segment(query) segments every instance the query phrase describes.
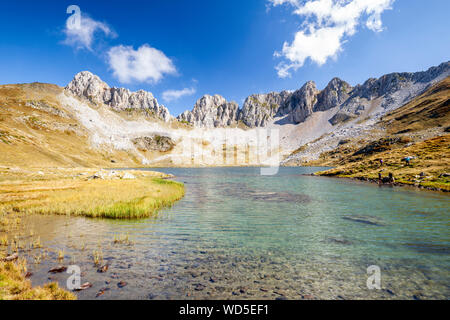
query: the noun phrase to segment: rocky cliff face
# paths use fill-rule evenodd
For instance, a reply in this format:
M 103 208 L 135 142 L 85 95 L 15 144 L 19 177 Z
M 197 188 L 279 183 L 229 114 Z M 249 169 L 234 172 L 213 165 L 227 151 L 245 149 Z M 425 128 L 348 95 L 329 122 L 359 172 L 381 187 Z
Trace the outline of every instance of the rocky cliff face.
M 338 78 L 333 78 L 329 83 L 324 90 L 321 91 L 317 96 L 317 101 L 314 108 L 314 111 L 325 111 L 333 108 L 341 104 L 348 99 L 353 88 L 346 82 Z
M 96 104 L 104 104 L 116 111 L 133 110 L 143 111 L 149 114 L 168 122 L 171 118 L 170 114 L 167 108 L 162 105 L 159 105 L 158 101 L 153 97 L 152 93 L 141 90 L 136 92 L 131 92 L 130 90 L 122 88 L 111 88 L 97 76 L 89 72 L 86 71 L 78 73 L 70 83 L 66 86 L 65 91 Z
M 348 98 L 340 106 L 340 110 L 336 117 L 343 119 L 359 116 L 366 110 L 372 106 L 374 101 L 378 101 L 378 103 L 385 111 L 393 110 L 400 107 L 425 91 L 428 87 L 450 75 L 450 62 L 445 62 L 438 66 L 430 68 L 426 71 L 413 73 L 393 73 L 385 75 L 377 79 L 372 78 L 368 80 L 361 85 L 354 87 Z M 336 124 L 340 122 L 335 119 L 331 119 L 332 124 Z
M 240 120 L 249 127 L 262 127 L 266 126 L 268 122 L 274 118 L 278 111 L 280 107 L 291 94 L 287 91 L 283 91 L 280 93 L 274 92 L 267 94 L 258 94 L 252 95 L 245 100 L 243 107 L 239 115 L 239 120 Z
M 192 111 L 186 111 L 176 118 L 180 121 L 185 121 L 190 123 L 197 127 L 210 128 L 223 127 L 230 126 L 237 123 L 239 112 L 239 107 L 237 103 L 233 102 L 227 102 L 226 99 L 219 95 L 209 96 L 211 95 L 205 95 L 197 101 Z
M 196 127 L 207 128 L 226 127 L 235 125 L 240 121 L 251 128 L 266 126 L 277 117 L 283 117 L 292 123 L 297 124 L 303 122 L 315 112 L 326 111 L 335 108 L 339 110 L 328 120 L 331 124 L 336 125 L 351 120 L 360 116 L 369 109 L 380 108 L 386 112 L 400 107 L 420 94 L 434 83 L 441 80 L 450 75 L 450 61 L 423 72 L 411 73 L 393 73 L 385 75 L 377 79 L 371 78 L 362 84 L 354 87 L 339 78 L 332 79 L 324 89 L 319 92 L 314 82 L 310 81 L 294 92 L 285 91 L 251 95 L 245 101 L 241 110 L 235 102 L 229 102 L 223 97 L 219 95 L 206 95 L 198 100 L 191 111 L 187 111 L 176 118 L 180 121 L 188 122 Z M 102 103 L 117 111 L 132 109 L 137 110 L 143 110 L 167 122 L 172 118 L 166 108 L 158 103 L 151 93 L 143 91 L 134 92 L 121 88 L 111 88 L 98 77 L 88 72 L 81 72 L 75 76 L 74 80 L 66 87 L 66 91 L 95 103 Z
M 316 87 L 316 85 L 313 81 L 309 81 L 300 89 L 291 94 L 286 100 L 278 112 L 279 115 L 284 115 L 288 114 L 291 122 L 298 123 L 305 121 L 313 112 L 314 107 L 317 101 L 317 96 L 319 92 Z

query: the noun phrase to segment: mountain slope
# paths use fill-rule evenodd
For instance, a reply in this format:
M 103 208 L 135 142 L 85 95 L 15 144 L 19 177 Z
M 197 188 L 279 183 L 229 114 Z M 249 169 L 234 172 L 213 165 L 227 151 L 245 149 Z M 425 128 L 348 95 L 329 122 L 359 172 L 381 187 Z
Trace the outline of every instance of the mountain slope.
M 91 147 L 90 138 L 88 132 L 70 112 L 60 102 L 57 97 L 63 92 L 63 88 L 48 84 L 35 83 L 19 85 L 8 85 L 0 86 L 0 162 L 1 166 L 18 167 L 87 167 L 112 166 L 111 159 L 118 165 L 128 166 L 136 164 L 127 152 L 116 150 Z
M 371 141 L 362 141 L 358 139 L 344 141 L 335 149 L 321 154 L 319 159 L 308 164 L 337 166 L 337 168 L 318 174 L 329 176 L 348 177 L 366 180 L 377 180 L 379 172 L 385 177 L 391 172 L 396 179 L 397 183 L 415 185 L 421 187 L 450 191 L 450 136 L 449 132 L 450 124 L 450 76 L 439 83 L 434 85 L 421 95 L 405 105 L 387 114 L 377 124 L 378 132 L 373 134 L 379 138 Z M 407 156 L 412 158 L 411 164 L 407 165 L 404 160 Z M 383 132 L 381 138 L 379 132 Z M 383 165 L 379 160 L 383 159 Z
M 383 117 L 382 125 L 386 127 L 388 132 L 392 134 L 397 133 L 417 132 L 418 131 L 438 127 L 443 127 L 448 128 L 450 125 L 450 77 L 448 77 L 428 90 L 423 94 L 409 103 Z
M 286 91 L 252 95 L 246 99 L 241 110 L 233 102 L 228 104 L 232 106 L 221 107 L 227 103 L 223 97 L 216 95 L 215 99 L 221 98 L 220 102 L 211 101 L 213 97 L 207 95 L 198 101 L 192 111 L 187 111 L 177 118 L 181 121 L 185 121 L 196 127 L 226 127 L 235 124 L 237 120 L 251 128 L 260 127 L 265 127 L 280 120 L 284 123 L 299 124 L 304 122 L 315 113 L 335 109 L 333 115 L 328 119 L 333 126 L 339 125 L 351 120 L 375 114 L 381 115 L 397 108 L 408 102 L 421 93 L 428 87 L 450 75 L 450 62 L 445 62 L 436 67 L 431 67 L 426 71 L 411 73 L 406 72 L 388 74 L 376 79 L 372 78 L 354 87 L 339 78 L 333 78 L 323 90 L 317 89 L 316 84 L 312 81 L 307 82 L 299 89 L 292 92 Z
M 132 92 L 123 88 L 111 88 L 98 77 L 88 72 L 80 72 L 65 88 L 41 83 L 0 86 L 0 165 L 10 167 L 89 167 L 186 166 L 263 165 L 269 157 L 272 165 L 283 159 L 284 165 L 298 165 L 319 159 L 321 154 L 341 148 L 354 149 L 385 137 L 389 130 L 396 130 L 389 133 L 407 132 L 414 135 L 414 129 L 433 128 L 438 131 L 442 120 L 436 120 L 436 111 L 448 116 L 448 102 L 445 98 L 448 82 L 417 101 L 422 109 L 416 109 L 415 104 L 403 109 L 398 108 L 414 99 L 426 89 L 450 74 L 450 63 L 446 62 L 425 72 L 389 74 L 353 87 L 336 77 L 322 90 L 318 90 L 312 80 L 296 91 L 253 95 L 247 98 L 242 109 L 236 104 L 218 95 L 201 97 L 192 111 L 186 112 L 177 119 L 169 115 L 168 109 L 158 103 L 151 93 L 142 91 Z M 436 136 L 430 133 L 425 133 L 428 138 Z M 273 139 L 280 143 L 269 143 Z M 390 123 L 394 119 L 403 119 Z M 328 162 L 337 162 L 332 158 Z

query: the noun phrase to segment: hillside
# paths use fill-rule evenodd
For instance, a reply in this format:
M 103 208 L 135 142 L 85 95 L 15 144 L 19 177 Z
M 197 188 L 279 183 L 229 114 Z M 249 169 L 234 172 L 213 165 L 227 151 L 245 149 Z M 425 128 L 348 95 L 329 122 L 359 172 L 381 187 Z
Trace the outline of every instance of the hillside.
M 382 120 L 381 125 L 386 127 L 388 133 L 393 134 L 410 133 L 428 129 L 445 127 L 448 133 L 450 124 L 450 77 L 447 77 L 445 80 L 435 85 L 420 96 L 404 106 L 386 115 Z
M 446 62 L 425 71 L 413 73 L 392 73 L 353 87 L 339 78 L 333 78 L 324 89 L 319 90 L 311 80 L 297 90 L 251 95 L 246 99 L 242 108 L 218 95 L 206 95 L 198 100 L 192 111 L 184 112 L 178 119 L 170 115 L 169 110 L 158 102 L 152 93 L 143 91 L 132 92 L 127 89 L 110 87 L 97 76 L 87 71 L 78 73 L 65 88 L 54 85 L 37 83 L 0 86 L 0 166 L 36 168 L 57 167 L 120 167 L 256 166 L 272 164 L 301 165 L 306 163 L 341 164 L 346 160 L 339 153 L 347 155 L 362 146 L 383 138 L 389 134 L 404 134 L 416 141 L 434 137 L 448 122 L 448 100 L 446 100 L 450 63 Z M 439 86 L 427 89 L 445 79 Z M 427 94 L 416 97 L 427 90 Z
M 398 184 L 405 184 L 445 191 L 450 191 L 450 132 L 450 76 L 433 86 L 421 95 L 400 108 L 389 113 L 378 122 L 376 131 L 372 134 L 378 138 L 371 141 L 356 139 L 345 140 L 334 150 L 322 153 L 319 159 L 308 163 L 310 165 L 320 165 L 337 166 L 337 168 L 317 174 L 321 175 L 345 177 L 377 181 L 379 172 L 385 177 L 392 172 Z M 407 157 L 413 158 L 410 165 L 403 160 Z M 383 159 L 383 165 L 379 160 Z
M 62 105 L 57 96 L 63 92 L 63 88 L 49 84 L 34 83 L 32 84 L 6 85 L 0 86 L 0 165 L 4 167 L 25 167 L 29 168 L 54 167 L 91 167 L 130 166 L 138 164 L 129 153 L 120 150 L 97 148 L 93 148 L 89 141 L 89 135 L 86 128 L 82 126 L 72 113 Z

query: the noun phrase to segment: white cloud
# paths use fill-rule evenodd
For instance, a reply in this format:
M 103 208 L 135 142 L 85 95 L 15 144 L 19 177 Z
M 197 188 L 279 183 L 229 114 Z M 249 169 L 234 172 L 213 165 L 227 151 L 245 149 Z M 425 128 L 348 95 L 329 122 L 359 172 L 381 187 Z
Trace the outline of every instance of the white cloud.
M 107 24 L 97 21 L 83 14 L 80 14 L 80 19 L 78 24 L 73 23 L 72 17 L 69 17 L 66 21 L 64 32 L 66 37 L 63 43 L 74 47 L 77 49 L 83 49 L 92 50 L 92 45 L 95 39 L 94 38 L 96 34 L 102 33 L 107 36 L 115 37 L 115 34 L 110 28 Z
M 274 53 L 276 57 L 284 57 L 286 61 L 281 62 L 276 68 L 280 77 L 283 78 L 290 76 L 292 70 L 295 71 L 304 65 L 306 59 L 310 59 L 319 65 L 325 64 L 330 58 L 335 59 L 349 37 L 355 34 L 361 21 L 365 21 L 365 26 L 369 29 L 375 32 L 379 32 L 383 30 L 381 18 L 381 14 L 386 10 L 390 9 L 395 0 L 309 0 L 301 2 L 298 0 L 268 0 L 274 6 L 288 4 L 294 8 L 293 14 L 306 18 L 300 30 L 296 33 L 292 43 L 285 42 L 282 51 Z
M 168 90 L 164 92 L 163 93 L 163 100 L 167 102 L 168 102 L 180 99 L 181 97 L 186 96 L 192 95 L 196 93 L 196 89 L 194 88 L 185 88 L 181 90 Z
M 115 77 L 122 83 L 130 83 L 134 81 L 155 83 L 162 79 L 165 74 L 176 74 L 176 69 L 172 61 L 161 51 L 151 47 L 146 44 L 135 50 L 133 47 L 120 45 L 111 48 L 108 52 L 109 65 L 113 71 Z

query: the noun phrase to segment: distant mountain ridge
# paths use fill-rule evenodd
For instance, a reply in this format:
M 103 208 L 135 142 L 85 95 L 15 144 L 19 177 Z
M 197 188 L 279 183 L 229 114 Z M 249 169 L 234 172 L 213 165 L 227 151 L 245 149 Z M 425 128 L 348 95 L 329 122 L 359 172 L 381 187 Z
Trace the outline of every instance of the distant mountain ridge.
M 250 95 L 241 107 L 219 95 L 206 95 L 198 100 L 192 111 L 186 111 L 176 119 L 151 93 L 142 90 L 135 92 L 122 88 L 111 88 L 97 76 L 89 72 L 81 72 L 64 88 L 55 85 L 35 83 L 0 85 L 0 165 L 27 165 L 31 163 L 47 166 L 73 165 L 134 166 L 259 165 L 263 163 L 258 155 L 261 131 L 253 129 L 264 127 L 268 133 L 276 133 L 279 143 L 270 154 L 276 156 L 281 164 L 299 165 L 319 159 L 328 152 L 334 153 L 341 146 L 357 148 L 387 138 L 391 134 L 406 135 L 415 142 L 448 133 L 448 99 L 436 106 L 432 100 L 435 95 L 421 96 L 438 85 L 446 81 L 450 78 L 450 63 L 446 62 L 425 72 L 409 73 L 392 73 L 354 87 L 339 78 L 335 78 L 321 91 L 311 80 L 297 90 Z M 403 109 L 404 105 L 420 100 L 420 108 Z M 439 94 L 440 99 L 448 98 L 448 89 Z M 205 151 L 202 157 L 192 156 L 197 150 Z
M 411 73 L 390 73 L 377 79 L 371 78 L 360 85 L 354 87 L 339 78 L 333 78 L 323 90 L 318 90 L 314 82 L 310 81 L 294 92 L 284 91 L 250 95 L 245 101 L 241 109 L 236 102 L 230 102 L 220 95 L 205 95 L 198 100 L 191 111 L 186 111 L 177 117 L 178 121 L 188 123 L 195 127 L 204 128 L 225 127 L 234 126 L 241 122 L 248 128 L 265 127 L 277 118 L 284 118 L 286 123 L 298 124 L 303 122 L 315 112 L 325 111 L 338 107 L 337 111 L 329 120 L 331 124 L 335 125 L 357 117 L 376 104 L 387 110 L 391 110 L 401 106 L 420 94 L 434 83 L 450 75 L 450 62 L 444 62 L 438 66 L 430 68 L 426 71 Z M 104 103 L 116 111 L 134 109 L 147 111 L 166 122 L 174 119 L 167 108 L 159 103 L 152 93 L 141 90 L 137 92 L 131 92 L 127 89 L 121 88 L 111 88 L 97 76 L 85 71 L 76 75 L 65 89 L 71 93 L 95 103 Z

